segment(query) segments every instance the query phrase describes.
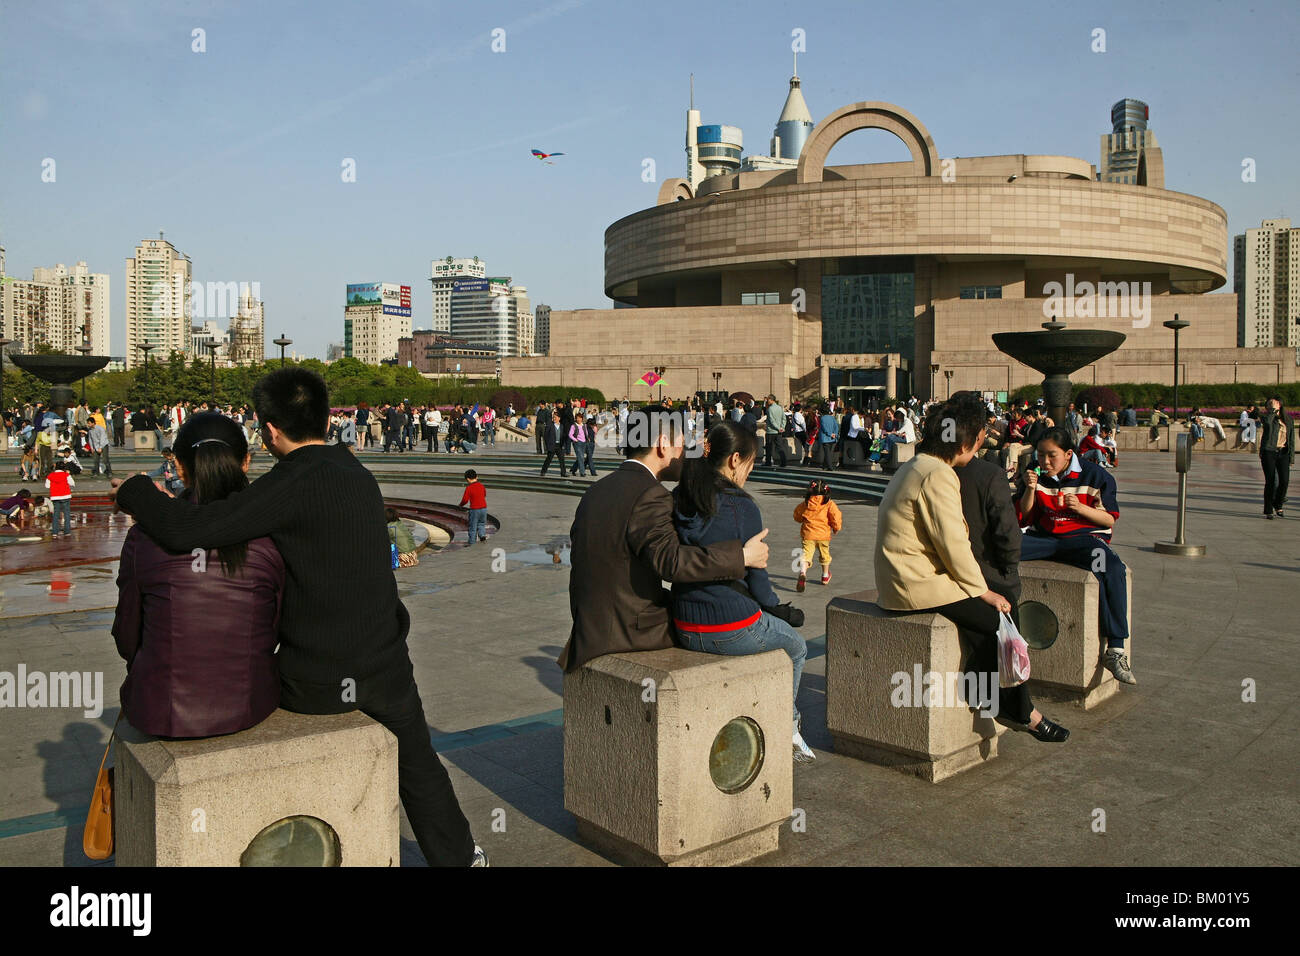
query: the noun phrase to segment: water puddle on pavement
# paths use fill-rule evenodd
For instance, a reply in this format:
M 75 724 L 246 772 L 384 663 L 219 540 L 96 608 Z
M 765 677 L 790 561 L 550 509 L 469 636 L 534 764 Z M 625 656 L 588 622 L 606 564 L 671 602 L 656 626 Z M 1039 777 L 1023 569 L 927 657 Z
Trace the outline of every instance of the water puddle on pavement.
M 515 562 L 530 565 L 549 565 L 557 567 L 571 567 L 571 542 L 566 536 L 553 539 L 547 543 L 538 545 L 515 552 L 505 554 L 506 570 L 510 570 L 511 564 Z

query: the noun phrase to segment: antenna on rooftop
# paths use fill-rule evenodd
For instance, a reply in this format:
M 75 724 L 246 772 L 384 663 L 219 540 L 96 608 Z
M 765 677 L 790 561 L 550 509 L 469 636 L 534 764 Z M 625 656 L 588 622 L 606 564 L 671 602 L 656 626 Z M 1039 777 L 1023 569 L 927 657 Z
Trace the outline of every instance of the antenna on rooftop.
M 693 102 L 693 72 L 690 76 L 690 104 L 689 108 L 693 110 L 694 107 Z

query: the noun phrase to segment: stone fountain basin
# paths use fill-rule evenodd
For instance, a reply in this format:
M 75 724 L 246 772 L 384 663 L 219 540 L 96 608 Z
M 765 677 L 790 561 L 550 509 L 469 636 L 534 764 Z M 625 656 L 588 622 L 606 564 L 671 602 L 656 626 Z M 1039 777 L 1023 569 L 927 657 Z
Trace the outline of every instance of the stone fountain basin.
M 1112 330 L 1063 329 L 1026 332 L 1005 332 L 992 334 L 993 341 L 999 350 L 1045 375 L 1067 375 L 1096 361 L 1117 350 L 1126 338 L 1125 334 Z
M 108 364 L 110 356 L 72 356 L 64 354 L 12 354 L 7 357 L 18 367 L 38 378 L 55 385 L 65 385 L 70 384 L 98 371 Z

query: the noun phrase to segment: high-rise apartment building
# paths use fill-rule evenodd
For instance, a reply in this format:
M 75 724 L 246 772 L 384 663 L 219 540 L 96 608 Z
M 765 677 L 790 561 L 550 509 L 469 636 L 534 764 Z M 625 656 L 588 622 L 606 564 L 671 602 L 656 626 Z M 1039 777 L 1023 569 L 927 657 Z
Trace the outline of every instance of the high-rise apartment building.
M 463 279 L 486 279 L 486 264 L 477 257 L 459 259 L 448 256 L 444 259 L 431 261 L 432 305 L 432 331 L 447 334 L 451 329 L 451 294 L 456 281 Z
M 1152 131 L 1148 130 L 1149 106 L 1140 100 L 1126 98 L 1115 103 L 1111 109 L 1112 132 L 1101 136 L 1101 153 L 1098 177 L 1100 181 L 1105 182 L 1164 188 L 1164 172 L 1162 152 Z
M 61 263 L 52 268 L 34 268 L 31 281 L 5 276 L 0 285 L 0 335 L 16 340 L 15 349 L 29 350 L 43 344 L 68 353 L 85 343 L 95 355 L 109 355 L 110 296 L 108 275 L 91 273 L 83 260 L 70 269 Z M 0 276 L 4 265 L 0 260 Z
M 1263 220 L 1261 226 L 1234 237 L 1234 290 L 1237 296 L 1237 346 L 1247 348 L 1300 347 L 1300 236 L 1300 228 L 1292 227 L 1290 219 Z
M 154 357 L 164 359 L 173 351 L 189 353 L 192 311 L 190 297 L 192 267 L 189 257 L 178 251 L 160 232 L 158 239 L 143 240 L 135 251 L 135 256 L 126 260 L 126 339 L 125 362 L 127 370 L 143 363 L 145 353 L 138 348 L 143 342 L 155 346 Z

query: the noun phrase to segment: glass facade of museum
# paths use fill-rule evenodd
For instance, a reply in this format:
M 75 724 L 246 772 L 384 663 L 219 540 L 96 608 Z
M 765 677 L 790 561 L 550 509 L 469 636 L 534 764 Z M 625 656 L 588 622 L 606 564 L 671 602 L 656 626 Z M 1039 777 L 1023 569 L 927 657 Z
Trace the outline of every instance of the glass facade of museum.
M 823 267 L 821 312 L 822 322 L 822 352 L 831 354 L 896 352 L 909 357 L 913 354 L 915 341 L 915 286 L 914 265 L 912 257 L 853 257 L 824 260 Z

